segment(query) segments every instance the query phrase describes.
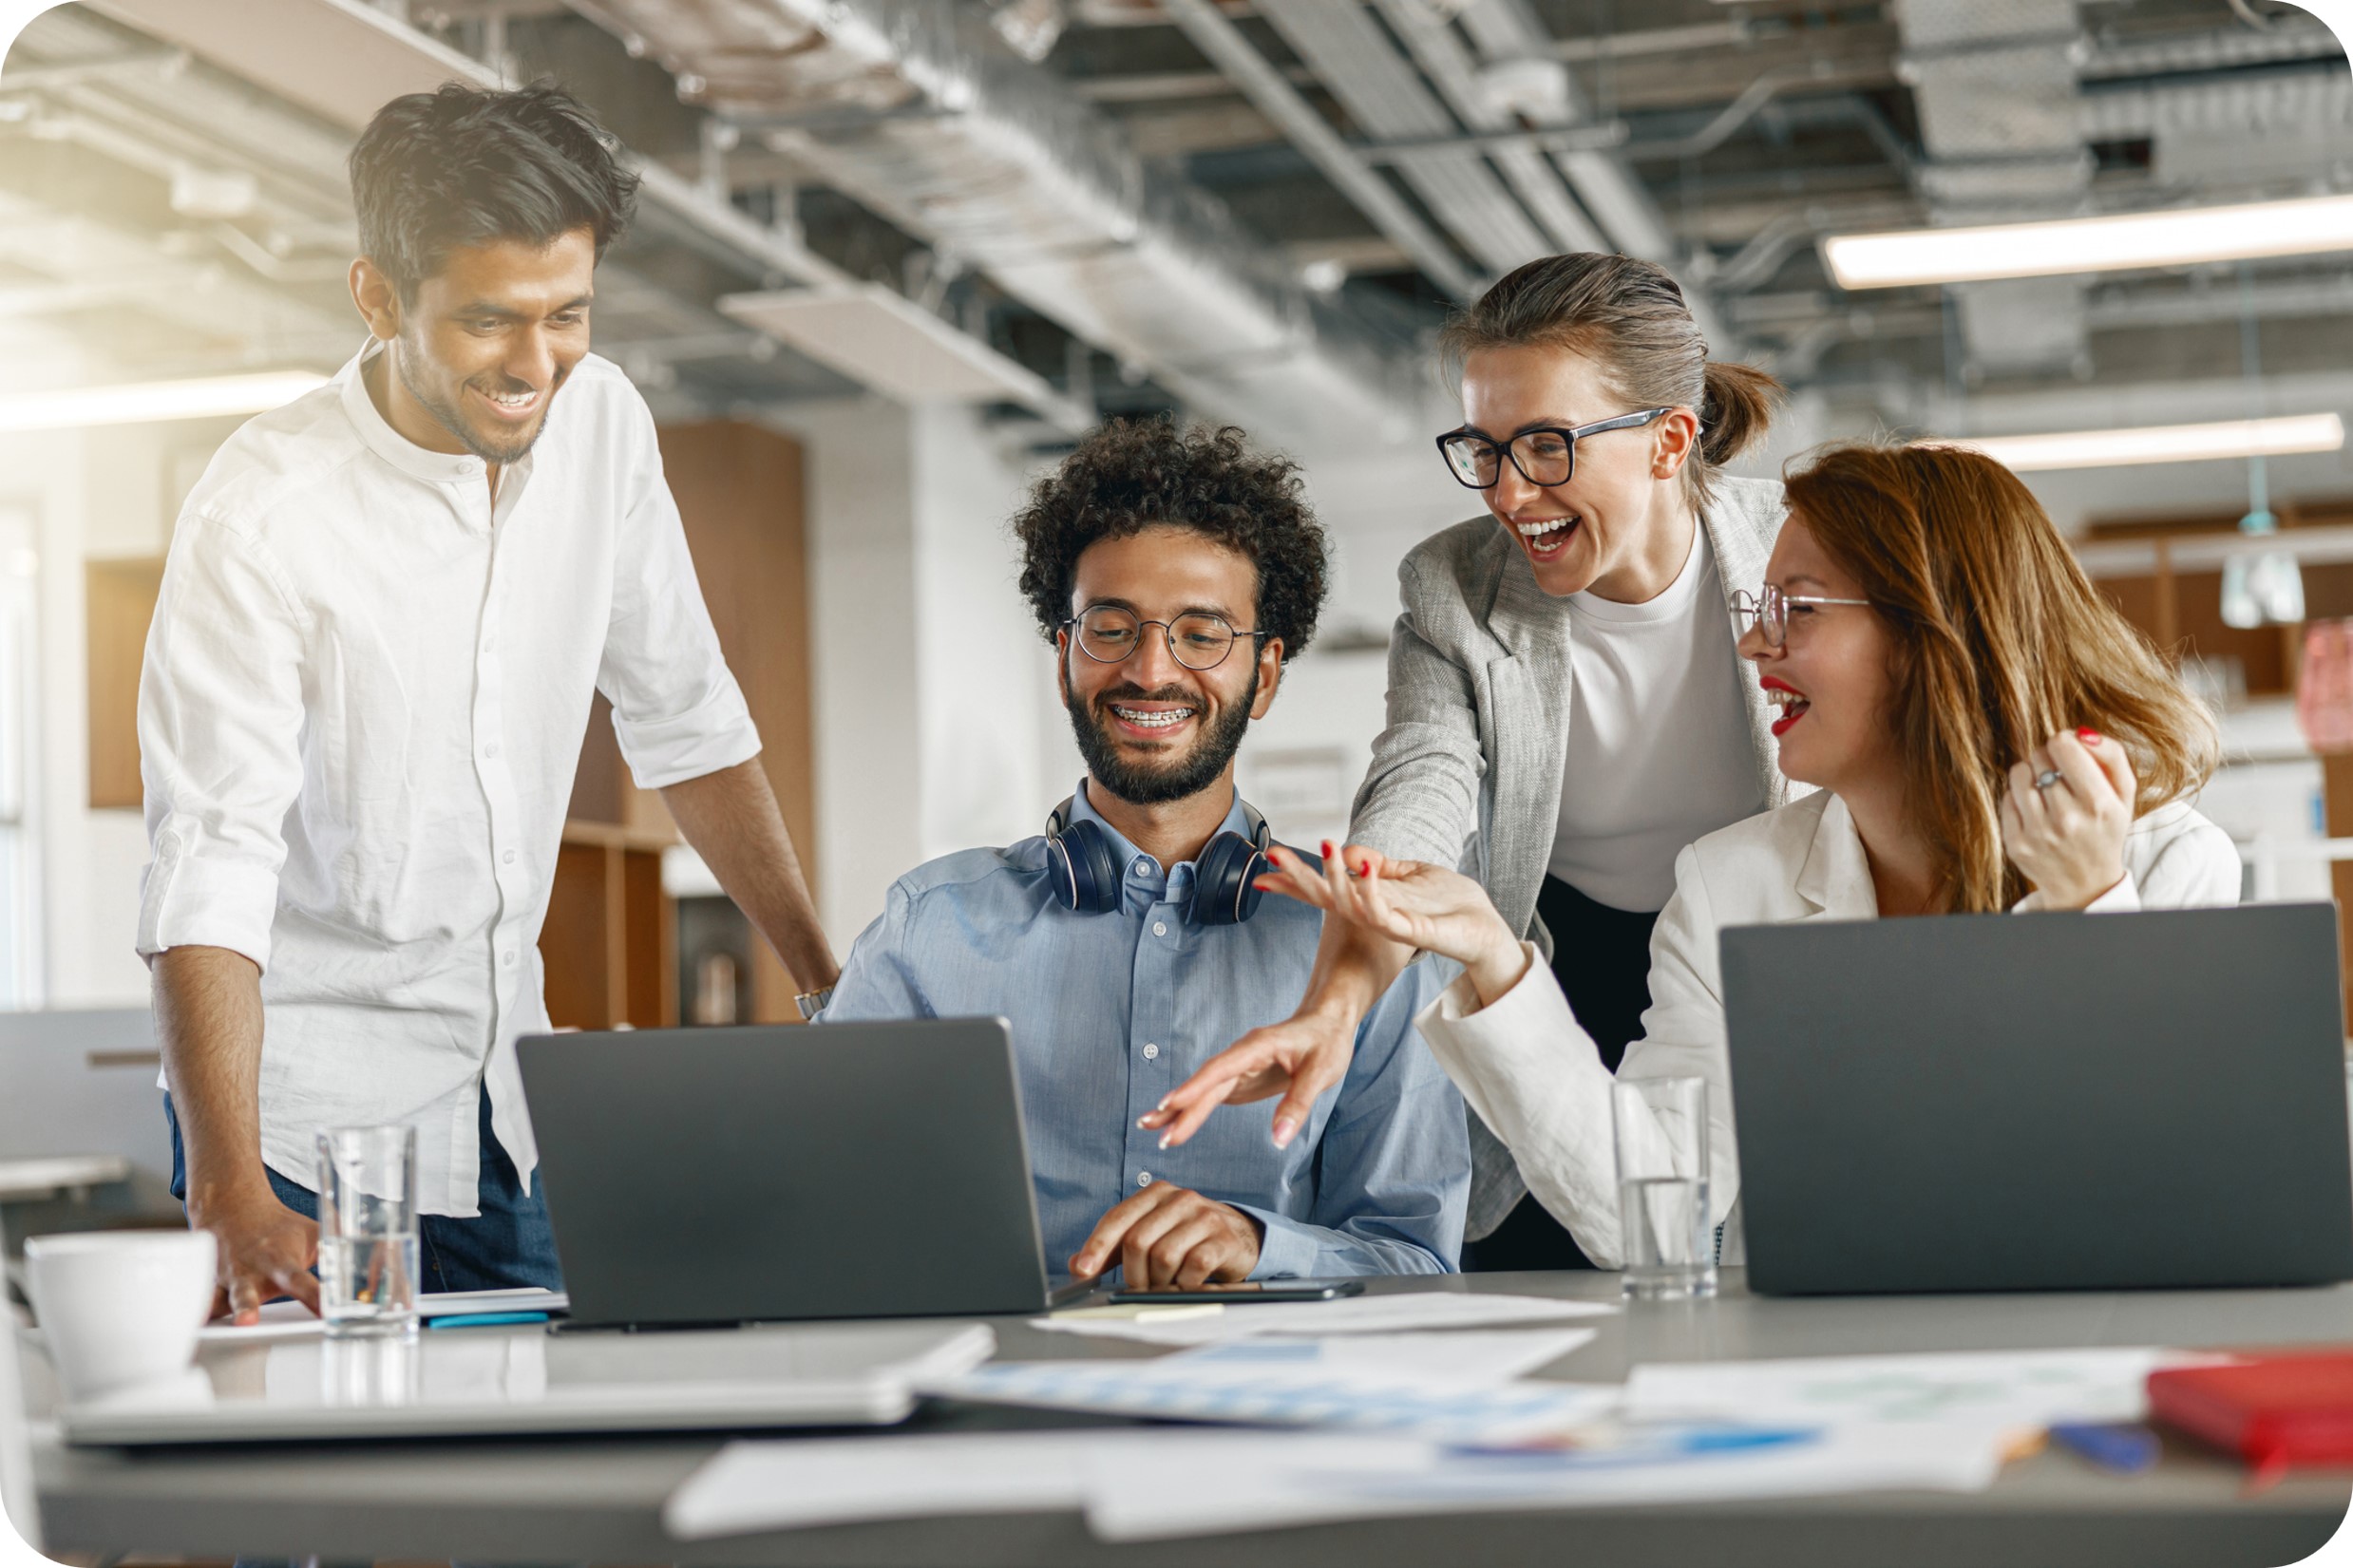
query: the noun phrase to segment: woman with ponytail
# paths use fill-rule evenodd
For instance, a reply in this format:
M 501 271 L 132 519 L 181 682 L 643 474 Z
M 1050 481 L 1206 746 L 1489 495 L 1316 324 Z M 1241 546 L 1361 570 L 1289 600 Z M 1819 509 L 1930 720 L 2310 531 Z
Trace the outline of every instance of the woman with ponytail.
M 1785 513 L 1781 484 L 1719 472 L 1764 433 L 1777 384 L 1757 369 L 1714 363 L 1678 285 L 1662 268 L 1630 256 L 1588 253 L 1550 256 L 1514 270 L 1447 328 L 1442 346 L 1460 385 L 1465 418 L 1433 454 L 1487 510 L 1423 541 L 1400 566 L 1403 609 L 1391 643 L 1387 721 L 1354 808 L 1349 839 L 1387 857 L 1472 867 L 1511 932 L 1533 939 L 1608 1068 L 1641 1027 L 1652 926 L 1674 888 L 1675 855 L 1695 839 L 1788 800 L 1774 756 L 1769 707 L 1736 655 L 1732 595 L 1756 587 Z M 1280 1145 L 1303 1125 L 1318 1096 L 1345 1076 L 1357 1025 L 1413 951 L 1330 919 L 1309 993 L 1292 1019 L 1250 1033 L 1177 1089 L 1145 1124 L 1183 1143 L 1219 1103 L 1281 1096 L 1270 1130 Z M 1467 1267 L 1580 1267 L 1585 1259 L 1527 1194 L 1505 1148 L 1475 1122 Z
M 1698 1074 L 1710 1081 L 1712 1204 L 1726 1263 L 1745 1257 L 1717 935 L 1726 926 L 2018 909 L 2113 911 L 2234 903 L 2241 879 L 2234 845 L 2188 803 L 2217 761 L 2214 726 L 2145 639 L 2099 596 L 2035 499 L 2007 468 L 1976 452 L 1937 446 L 1832 447 L 1787 482 L 1790 512 L 1746 615 L 1738 651 L 1775 707 L 1779 772 L 1817 793 L 1698 839 L 1675 859 L 1673 896 L 1659 918 L 1647 966 L 1651 1003 L 1619 1073 L 1631 1079 Z M 1614 1267 L 1622 1256 L 1613 1162 L 1610 1072 L 1581 1012 L 1480 884 L 1451 869 L 1351 845 L 1319 874 L 1287 854 L 1270 885 L 1325 908 L 1328 924 L 1457 959 L 1466 973 L 1416 1020 L 1426 1043 L 1478 1113 L 1510 1147 L 1529 1187 L 1596 1263 Z M 1836 984 L 1836 975 L 1791 974 L 1791 987 Z

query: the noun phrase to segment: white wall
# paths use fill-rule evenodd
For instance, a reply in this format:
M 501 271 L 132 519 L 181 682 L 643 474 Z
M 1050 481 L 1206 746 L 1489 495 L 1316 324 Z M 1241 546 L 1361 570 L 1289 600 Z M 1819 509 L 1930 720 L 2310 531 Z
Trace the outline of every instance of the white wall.
M 134 953 L 140 874 L 147 857 L 143 824 L 137 809 L 93 811 L 88 804 L 85 560 L 160 555 L 168 543 L 172 519 L 184 489 L 236 421 L 214 421 L 72 432 L 41 432 L 0 437 L 0 500 L 31 514 L 37 543 L 39 708 L 28 804 L 36 832 L 44 1001 L 54 1008 L 141 1006 L 147 998 L 147 972 Z M 46 384 L 105 375 L 103 366 L 78 364 L 68 340 L 19 322 L 0 344 L 0 363 Z
M 791 411 L 775 422 L 804 442 L 807 452 L 818 843 L 814 848 L 822 916 L 838 953 L 881 911 L 888 883 L 922 861 L 965 846 L 1006 843 L 1034 833 L 1082 771 L 1053 688 L 1053 660 L 1016 590 L 1017 564 L 1008 528 L 1031 466 L 967 409 L 943 405 L 911 410 L 866 399 Z

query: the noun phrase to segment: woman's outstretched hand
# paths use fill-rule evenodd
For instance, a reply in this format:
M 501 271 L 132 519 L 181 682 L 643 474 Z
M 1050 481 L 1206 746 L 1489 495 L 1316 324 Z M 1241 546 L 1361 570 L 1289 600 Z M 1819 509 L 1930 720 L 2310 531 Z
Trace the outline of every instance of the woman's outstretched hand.
M 1251 1031 L 1171 1091 L 1138 1125 L 1162 1132 L 1164 1148 L 1186 1142 L 1219 1105 L 1281 1096 L 1271 1127 L 1276 1146 L 1286 1146 L 1307 1123 L 1318 1097 L 1342 1081 L 1353 1059 L 1357 1025 L 1414 948 L 1463 961 L 1486 1004 L 1515 984 L 1527 967 L 1523 951 L 1476 881 L 1449 869 L 1388 859 L 1355 845 L 1338 853 L 1326 842 L 1321 872 L 1281 845 L 1268 852 L 1275 870 L 1257 883 L 1262 890 L 1284 894 L 1326 911 L 1328 962 L 1295 1016 Z
M 2013 768 L 2000 813 L 2005 853 L 2051 909 L 2081 910 L 2116 886 L 2125 875 L 2123 845 L 2135 813 L 2137 782 L 2122 744 L 2085 727 L 2057 733 Z M 2056 772 L 2058 779 L 2037 789 L 2035 780 Z
M 1477 880 L 1452 869 L 1424 862 L 1388 859 L 1376 851 L 1351 844 L 1334 856 L 1328 847 L 1320 873 L 1279 845 L 1268 857 L 1278 869 L 1260 885 L 1319 907 L 1327 915 L 1416 950 L 1454 959 L 1469 971 L 1484 1003 L 1491 1003 L 1520 978 L 1527 965 L 1522 947 Z

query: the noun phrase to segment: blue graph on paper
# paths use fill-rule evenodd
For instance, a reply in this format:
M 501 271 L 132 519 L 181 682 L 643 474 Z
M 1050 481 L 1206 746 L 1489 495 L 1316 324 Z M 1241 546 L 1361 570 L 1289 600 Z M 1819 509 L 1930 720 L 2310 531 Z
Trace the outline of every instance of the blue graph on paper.
M 1615 1404 L 1616 1390 L 1586 1386 L 1531 1382 L 1471 1385 L 1387 1381 L 1360 1374 L 1319 1374 L 1272 1363 L 1218 1370 L 1149 1363 L 1073 1361 L 992 1364 L 929 1387 L 926 1391 L 958 1398 L 1168 1420 L 1285 1426 L 1319 1426 L 1407 1433 L 1452 1445 L 1497 1442 L 1578 1428 L 1605 1415 Z

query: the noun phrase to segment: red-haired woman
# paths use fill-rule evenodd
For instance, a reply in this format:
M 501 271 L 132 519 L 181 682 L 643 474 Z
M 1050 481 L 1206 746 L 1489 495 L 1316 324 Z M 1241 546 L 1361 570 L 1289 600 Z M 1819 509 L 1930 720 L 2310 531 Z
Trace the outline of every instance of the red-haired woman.
M 1628 1078 L 1698 1074 L 1710 1080 L 1713 1170 L 1734 1174 L 1710 1195 L 1728 1263 L 1744 1256 L 1717 935 L 1726 926 L 2013 909 L 2109 911 L 2235 903 L 2241 870 L 2233 843 L 2188 803 L 2217 759 L 2213 724 L 2142 637 L 2094 589 L 2041 507 L 2010 471 L 1978 453 L 1939 446 L 1834 447 L 1786 482 L 1791 507 L 1739 646 L 1775 708 L 1780 771 L 1819 792 L 1698 840 L 1677 858 L 1675 893 L 1659 920 L 1648 965 L 1652 1002 L 1619 1071 Z M 1272 885 L 1323 906 L 1328 919 L 1463 962 L 1466 973 L 1418 1020 L 1425 1039 L 1483 1120 L 1510 1146 L 1528 1186 L 1598 1264 L 1621 1258 L 1608 1071 L 1549 973 L 1476 882 L 1450 869 L 1352 847 L 1320 878 L 1288 855 Z

